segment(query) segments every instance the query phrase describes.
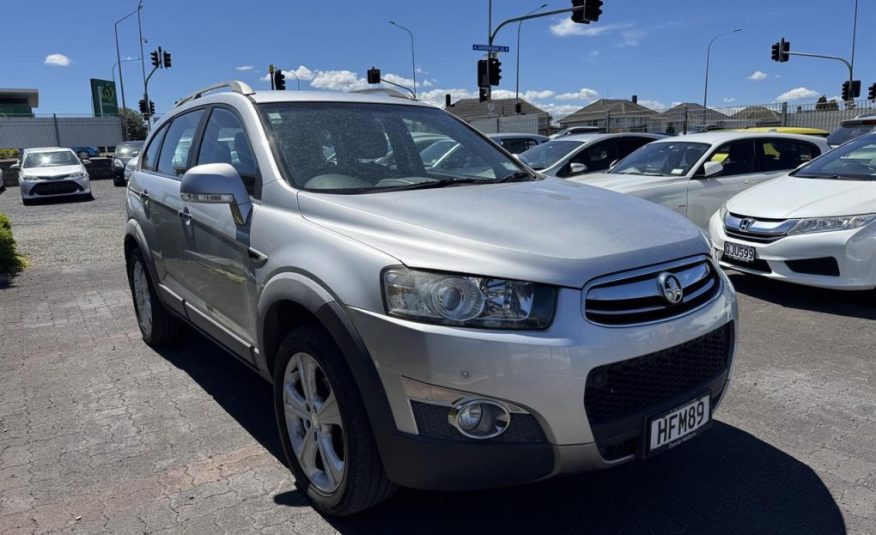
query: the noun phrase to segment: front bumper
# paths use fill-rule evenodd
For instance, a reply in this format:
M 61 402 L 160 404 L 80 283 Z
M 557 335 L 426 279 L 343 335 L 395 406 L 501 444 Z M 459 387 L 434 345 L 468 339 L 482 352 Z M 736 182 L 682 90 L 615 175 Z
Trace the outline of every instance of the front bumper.
M 55 180 L 45 179 L 22 181 L 20 183 L 20 190 L 22 199 L 29 200 L 59 197 L 85 195 L 91 195 L 90 180 L 87 176 L 82 178 L 67 178 Z
M 771 243 L 760 243 L 727 236 L 720 216 L 717 212 L 709 221 L 710 236 L 721 266 L 741 272 L 809 286 L 842 290 L 868 290 L 876 287 L 876 230 L 872 226 L 851 230 L 786 236 Z M 722 259 L 725 241 L 752 246 L 756 252 L 756 263 L 749 265 Z
M 644 435 L 645 417 L 658 414 L 709 389 L 715 393 L 714 411 L 729 381 L 735 350 L 735 337 L 729 343 L 725 371 L 671 399 L 664 399 L 635 415 L 633 425 L 620 425 L 612 430 L 603 425 L 591 426 L 585 406 L 585 389 L 592 369 L 673 348 L 727 326 L 732 332 L 737 320 L 735 294 L 729 281 L 722 275 L 722 290 L 712 301 L 690 314 L 653 324 L 618 327 L 599 326 L 584 319 L 581 289 L 560 289 L 555 320 L 548 330 L 522 332 L 456 328 L 412 322 L 358 309 L 348 309 L 349 316 L 371 355 L 390 405 L 397 432 L 389 441 L 392 453 L 383 455 L 389 477 L 401 485 L 432 489 L 469 489 L 523 483 L 557 475 L 606 468 L 635 458 Z M 436 440 L 421 433 L 407 386 L 408 380 L 508 404 L 531 416 L 540 427 L 542 440 L 526 440 L 515 443 L 487 440 Z M 616 457 L 603 447 L 617 437 L 637 443 L 635 448 Z M 513 418 L 507 434 L 514 428 Z

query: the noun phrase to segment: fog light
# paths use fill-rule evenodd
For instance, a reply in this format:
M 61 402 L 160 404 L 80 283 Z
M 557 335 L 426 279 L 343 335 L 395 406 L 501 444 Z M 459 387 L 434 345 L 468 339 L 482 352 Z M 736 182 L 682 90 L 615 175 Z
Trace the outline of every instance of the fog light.
M 496 402 L 484 400 L 470 400 L 456 406 L 449 412 L 449 421 L 462 435 L 476 439 L 486 439 L 493 438 L 503 433 L 508 427 L 510 423 L 510 414 L 505 407 Z

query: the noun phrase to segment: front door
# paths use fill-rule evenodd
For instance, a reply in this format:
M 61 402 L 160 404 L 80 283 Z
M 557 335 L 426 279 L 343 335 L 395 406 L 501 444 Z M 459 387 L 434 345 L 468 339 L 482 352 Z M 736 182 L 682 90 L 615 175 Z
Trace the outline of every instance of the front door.
M 718 147 L 705 161 L 720 162 L 723 166 L 722 172 L 712 177 L 704 177 L 702 164 L 693 178 L 688 181 L 687 217 L 700 227 L 707 228 L 710 217 L 729 199 L 749 186 L 749 182 L 756 171 L 754 141 L 750 138 L 728 142 Z

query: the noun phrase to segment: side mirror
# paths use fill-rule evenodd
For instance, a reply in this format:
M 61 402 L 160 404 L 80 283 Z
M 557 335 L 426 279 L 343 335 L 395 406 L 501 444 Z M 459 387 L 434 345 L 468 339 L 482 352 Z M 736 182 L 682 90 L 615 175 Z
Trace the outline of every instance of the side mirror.
M 202 164 L 191 168 L 183 176 L 180 187 L 182 201 L 196 203 L 228 204 L 235 222 L 238 226 L 246 224 L 252 211 L 252 204 L 242 179 L 234 168 L 230 164 L 224 163 Z
M 579 174 L 586 173 L 588 169 L 586 165 L 582 163 L 570 163 L 570 174 L 575 175 Z
M 703 166 L 703 176 L 707 178 L 715 176 L 719 174 L 723 171 L 723 164 L 720 162 L 708 161 Z
M 16 170 L 20 169 L 20 165 L 19 163 L 15 163 L 10 166 L 10 169 L 15 170 Z
M 91 164 L 91 160 L 88 158 L 84 158 L 80 160 L 83 165 L 89 165 Z
M 123 172 L 124 179 L 127 181 L 129 180 L 131 175 L 138 165 L 139 161 L 139 157 L 134 157 L 129 160 L 124 169 Z
M 617 158 L 610 163 L 608 170 L 610 170 L 614 168 L 617 164 L 619 161 Z

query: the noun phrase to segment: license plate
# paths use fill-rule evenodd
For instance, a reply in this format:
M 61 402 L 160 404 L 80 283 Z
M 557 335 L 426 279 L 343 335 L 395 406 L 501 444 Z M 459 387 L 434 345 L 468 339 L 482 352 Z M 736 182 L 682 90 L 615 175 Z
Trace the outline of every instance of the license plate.
M 724 247 L 724 256 L 742 262 L 751 263 L 755 261 L 756 255 L 755 248 L 750 246 L 728 242 L 725 242 Z
M 706 394 L 698 398 L 666 413 L 651 419 L 648 425 L 649 432 L 648 443 L 648 454 L 652 455 L 664 450 L 670 449 L 694 437 L 710 420 L 710 395 Z

